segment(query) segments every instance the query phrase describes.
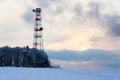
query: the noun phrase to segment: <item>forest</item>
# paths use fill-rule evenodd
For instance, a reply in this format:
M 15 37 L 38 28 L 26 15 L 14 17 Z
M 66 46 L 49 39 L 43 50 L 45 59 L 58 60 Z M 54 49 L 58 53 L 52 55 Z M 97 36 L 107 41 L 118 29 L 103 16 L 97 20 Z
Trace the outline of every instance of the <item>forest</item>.
M 12 48 L 7 46 L 3 47 L 1 47 L 0 50 L 0 65 L 1 67 L 5 66 L 20 67 L 50 67 L 50 62 L 47 55 L 45 51 L 36 49 L 34 48 L 29 48 L 28 46 L 26 47 L 20 48 L 22 47 L 16 47 Z

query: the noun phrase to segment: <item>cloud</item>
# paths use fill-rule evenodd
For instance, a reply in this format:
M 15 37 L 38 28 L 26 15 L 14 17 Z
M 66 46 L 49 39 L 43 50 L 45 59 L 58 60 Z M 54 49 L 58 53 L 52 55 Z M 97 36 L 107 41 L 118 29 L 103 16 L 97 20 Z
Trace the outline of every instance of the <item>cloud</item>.
M 98 25 L 105 26 L 105 28 L 108 30 L 107 34 L 108 33 L 113 36 L 120 36 L 120 31 L 119 33 L 120 25 L 119 27 L 120 23 L 120 15 L 117 14 L 111 15 L 109 13 L 103 14 L 104 10 L 108 8 L 107 7 L 110 5 L 103 7 L 105 4 L 105 3 L 91 1 L 85 2 L 89 4 L 87 5 L 82 5 L 82 2 L 73 3 L 67 4 L 67 1 L 62 0 L 56 1 L 58 0 L 47 0 L 45 1 L 35 0 L 35 3 L 43 9 L 43 16 L 46 16 L 51 18 L 51 22 L 56 16 L 56 18 L 61 15 L 61 18 L 63 15 L 65 19 L 63 20 L 66 21 L 69 19 L 70 19 L 71 22 L 73 18 L 74 20 L 75 18 L 75 22 L 74 24 L 78 21 L 80 24 L 81 20 L 87 19 L 85 20 L 89 19 L 87 20 L 92 19 L 94 19 L 95 23 L 97 20 L 98 24 Z M 27 10 L 26 11 L 24 15 L 23 13 L 23 19 L 27 22 L 32 23 L 33 21 L 33 14 L 29 11 L 33 9 L 27 6 Z M 65 18 L 66 16 L 70 15 L 71 15 L 71 18 Z M 59 21 L 63 19 L 62 18 L 58 21 L 60 22 L 64 22 L 63 21 Z M 86 8 L 87 8 L 89 9 L 85 11 Z M 70 21 L 68 24 L 70 23 L 71 25 Z M 85 22 L 84 20 L 83 22 Z M 106 26 L 107 24 L 107 28 Z M 112 10 L 111 11 L 112 13 Z
M 100 6 L 101 8 L 100 3 L 96 2 L 90 2 L 88 5 L 88 6 L 90 9 L 87 14 L 91 17 L 95 17 L 97 20 L 99 18 L 101 14 L 100 13 Z
M 48 56 L 52 59 L 59 60 L 70 61 L 74 62 L 87 63 L 87 61 L 90 65 L 90 66 L 92 65 L 100 67 L 110 68 L 115 69 L 120 69 L 120 57 L 119 59 L 120 55 L 120 51 L 111 51 L 103 50 L 91 49 L 89 50 L 83 51 L 79 51 L 65 50 L 56 51 L 48 50 L 47 51 Z
M 39 0 L 34 0 L 34 4 L 38 5 L 36 6 L 42 8 L 42 22 L 44 29 L 44 34 L 47 44 L 48 45 L 52 45 L 52 47 L 52 48 L 56 48 L 56 45 L 53 45 L 55 43 L 62 48 L 59 49 L 74 49 L 75 51 L 75 48 L 71 47 L 72 45 L 70 44 L 77 45 L 76 47 L 78 47 L 77 50 L 82 48 L 82 50 L 88 49 L 92 47 L 101 49 L 105 48 L 106 49 L 116 49 L 114 45 L 118 44 L 118 39 L 116 40 L 110 40 L 112 36 L 112 39 L 116 37 L 120 37 L 120 31 L 119 33 L 120 26 L 119 28 L 120 21 L 119 23 L 120 17 L 119 19 L 120 15 L 119 14 L 114 12 L 114 8 L 115 10 L 116 8 L 114 4 L 111 4 L 111 2 L 103 1 L 97 0 L 99 1 L 89 0 L 84 1 L 82 0 L 71 0 L 68 5 L 68 0 L 47 0 L 43 1 Z M 23 15 L 23 20 L 28 23 L 33 25 L 34 19 L 33 20 L 34 15 L 35 14 L 31 12 L 33 7 L 31 6 L 26 6 L 26 10 Z M 60 44 L 61 46 L 64 41 L 64 45 L 66 45 L 69 47 L 65 48 L 67 46 L 61 47 Z M 51 50 L 51 46 L 47 48 Z M 83 45 L 79 47 L 82 43 Z M 69 48 L 70 45 L 71 48 Z M 102 38 L 97 38 L 100 37 Z M 110 42 L 112 41 L 112 43 Z M 93 43 L 94 42 L 96 43 Z
M 34 20 L 34 15 L 32 11 L 34 9 L 31 7 L 27 7 L 25 10 L 25 12 L 22 16 L 23 20 L 28 24 L 33 24 Z
M 102 5 L 103 7 L 105 4 L 97 2 L 90 2 L 89 5 L 90 10 L 89 10 L 87 14 L 89 14 L 87 15 L 91 17 L 89 18 L 94 18 L 97 22 L 98 20 L 98 24 L 102 26 L 102 25 L 107 29 L 106 33 L 114 37 L 120 37 L 120 30 L 119 32 L 120 26 L 120 14 L 114 13 L 115 14 L 109 13 L 105 13 L 104 15 L 102 10 L 104 10 L 108 7 L 107 6 L 103 9 Z M 115 11 L 111 9 L 111 13 L 113 11 Z
M 64 21 L 69 20 L 67 18 L 67 16 L 71 17 L 69 16 L 70 14 L 72 18 L 72 16 L 77 15 L 79 16 L 81 12 L 80 8 L 81 9 L 82 9 L 80 3 L 74 3 L 76 4 L 70 3 L 68 5 L 68 1 L 61 0 L 57 1 L 59 0 L 47 0 L 43 1 L 39 0 L 35 0 L 34 3 L 38 6 L 42 8 L 42 16 L 43 14 L 42 18 L 43 17 L 47 16 L 47 20 L 48 18 L 49 17 L 51 21 L 57 20 L 55 19 L 60 16 L 62 16 L 60 17 L 62 18 L 58 20 L 63 22 L 61 19 L 65 18 L 64 19 Z M 29 11 L 27 10 L 30 10 L 30 6 L 26 6 L 27 9 L 23 15 L 23 19 L 26 21 L 31 23 L 31 18 L 30 17 L 34 15 L 30 15 Z
M 104 38 L 96 36 L 91 36 L 93 37 L 90 37 L 89 41 L 95 42 L 99 42 L 100 40 L 104 39 Z
M 118 37 L 120 36 L 120 30 L 119 32 L 120 28 L 120 15 L 107 15 L 104 17 L 106 21 L 108 26 L 108 30 L 110 30 L 107 32 L 113 36 Z

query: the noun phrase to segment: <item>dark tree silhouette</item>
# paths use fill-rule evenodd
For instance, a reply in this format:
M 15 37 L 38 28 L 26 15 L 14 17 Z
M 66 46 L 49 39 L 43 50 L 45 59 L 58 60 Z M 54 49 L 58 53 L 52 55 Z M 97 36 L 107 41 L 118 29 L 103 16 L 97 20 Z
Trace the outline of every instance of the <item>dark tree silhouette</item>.
M 40 50 L 33 48 L 30 49 L 28 46 L 24 48 L 17 47 L 13 48 L 6 46 L 1 48 L 0 49 L 0 66 L 7 66 L 22 67 L 50 67 L 50 62 L 46 53 L 47 52 L 45 52 L 42 50 Z

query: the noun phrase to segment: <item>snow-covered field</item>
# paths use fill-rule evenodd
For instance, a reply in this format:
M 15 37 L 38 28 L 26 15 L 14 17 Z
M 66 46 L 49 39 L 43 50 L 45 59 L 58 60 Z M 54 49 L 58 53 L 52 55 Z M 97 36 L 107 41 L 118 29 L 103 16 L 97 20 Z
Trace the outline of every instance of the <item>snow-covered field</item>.
M 61 69 L 45 68 L 20 68 L 4 67 L 0 67 L 0 80 L 120 80 L 120 70 L 75 70 Z

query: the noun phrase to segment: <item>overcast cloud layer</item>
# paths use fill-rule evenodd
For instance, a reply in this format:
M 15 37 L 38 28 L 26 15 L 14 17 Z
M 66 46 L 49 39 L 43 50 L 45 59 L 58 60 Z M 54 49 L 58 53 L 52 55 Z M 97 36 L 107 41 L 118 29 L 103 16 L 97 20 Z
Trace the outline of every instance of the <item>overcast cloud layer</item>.
M 115 13 L 114 10 L 111 9 L 111 12 L 107 12 L 107 9 L 106 12 L 105 9 L 113 7 L 111 8 L 114 8 L 111 4 L 107 5 L 104 3 L 106 1 L 102 1 L 100 2 L 99 0 L 95 2 L 96 1 L 91 0 L 91 1 L 88 0 L 87 5 L 83 5 L 82 3 L 83 2 L 78 0 L 70 1 L 68 5 L 68 1 L 61 0 L 57 1 L 59 0 L 47 0 L 43 1 L 39 0 L 37 0 L 35 1 L 37 5 L 41 7 L 45 13 L 43 13 L 43 16 L 47 16 L 44 14 L 46 13 L 49 18 L 50 16 L 50 22 L 55 21 L 56 18 L 60 16 L 59 22 L 63 22 L 62 19 L 65 18 L 65 20 L 70 19 L 71 22 L 78 21 L 80 25 L 80 23 L 82 23 L 81 19 L 85 19 L 84 24 L 85 22 L 85 21 L 90 19 L 92 20 L 99 21 L 97 22 L 101 24 L 97 24 L 100 25 L 105 26 L 106 29 L 108 29 L 110 35 L 114 36 L 118 36 L 119 38 L 120 34 L 120 30 L 119 32 L 120 26 L 119 27 L 120 23 L 120 14 Z M 29 18 L 33 16 L 34 15 L 29 15 L 30 13 L 31 12 L 27 11 L 25 17 L 24 15 L 24 19 L 27 21 L 30 21 L 31 24 L 31 20 L 33 21 L 33 19 L 31 19 Z M 29 8 L 28 8 L 29 10 L 31 9 Z M 69 18 L 66 17 L 69 16 Z M 74 23 L 73 23 L 74 25 L 76 24 Z M 106 13 L 104 13 L 105 11 Z M 89 9 L 86 9 L 87 8 Z
M 105 49 L 112 49 L 112 50 L 120 48 L 117 44 L 120 44 L 118 40 L 120 40 L 120 30 L 119 32 L 120 26 L 120 13 L 117 8 L 119 8 L 120 6 L 117 6 L 116 8 L 115 4 L 117 5 L 118 0 L 112 1 L 114 2 L 110 2 L 107 0 L 103 1 L 97 0 L 99 1 L 89 0 L 84 1 L 80 0 L 74 0 L 70 1 L 66 0 L 67 1 L 61 0 L 47 0 L 43 1 L 39 0 L 35 0 L 36 5 L 42 8 L 42 12 L 43 24 L 46 27 L 48 33 L 47 34 L 45 31 L 45 36 L 47 37 L 46 41 L 49 43 L 46 43 L 52 45 L 48 47 L 50 47 L 57 46 L 58 44 L 70 42 L 76 46 L 80 45 L 83 46 L 83 51 L 85 46 L 87 50 L 88 49 L 90 48 Z M 26 7 L 26 12 L 23 16 L 23 18 L 26 22 L 31 24 L 33 21 L 33 14 L 29 14 L 31 13 L 27 10 L 31 10 L 30 9 L 29 7 Z M 94 37 L 98 38 L 97 39 L 97 41 L 92 40 L 90 39 Z M 71 42 L 75 40 L 77 39 L 80 41 L 76 41 L 76 43 Z M 51 42 L 56 43 L 54 44 L 50 44 Z M 48 35 L 49 32 L 52 35 Z M 108 44 L 112 42 L 114 44 Z M 66 48 L 62 46 L 64 45 L 60 45 L 64 48 Z M 109 47 L 110 48 L 105 48 L 105 47 Z M 66 49 L 70 49 L 72 48 L 68 48 Z M 111 39 L 116 38 L 113 40 Z M 82 40 L 83 38 L 84 40 L 84 41 Z M 60 30 L 62 31 L 57 31 Z M 79 33 L 79 37 L 78 35 Z M 79 50 L 78 48 L 77 50 Z M 69 35 L 70 34 L 72 35 Z M 71 38 L 71 41 L 70 40 Z
M 39 0 L 30 0 L 32 1 L 26 0 L 21 0 L 21 2 L 18 0 L 13 0 L 12 2 L 8 0 L 3 0 L 5 1 L 1 1 L 0 5 L 1 9 L 1 13 L 0 17 L 1 17 L 0 23 L 1 21 L 0 28 L 1 26 L 0 33 L 0 34 L 4 34 L 4 35 L 1 36 L 2 45 L 8 45 L 17 46 L 15 45 L 21 46 L 25 46 L 22 44 L 27 44 L 31 46 L 32 48 L 32 44 L 34 21 L 34 13 L 32 13 L 32 9 L 37 7 L 41 7 L 42 9 L 42 24 L 44 29 L 43 33 L 45 46 L 46 46 L 46 49 L 53 49 L 58 50 L 62 49 L 81 50 L 92 49 L 90 48 L 98 49 L 115 50 L 119 50 L 120 48 L 120 41 L 119 43 L 120 37 L 120 33 L 119 29 L 120 21 L 120 13 L 119 9 L 120 7 L 118 3 L 120 2 L 119 0 L 110 1 L 106 0 L 103 1 L 99 0 L 96 1 L 92 0 L 70 0 L 72 1 L 66 0 L 67 1 L 62 0 L 56 1 L 58 0 L 43 0 L 45 1 Z M 9 35 L 5 34 L 6 33 L 7 31 Z M 23 34 L 24 32 L 24 35 L 20 35 Z M 30 43 L 25 43 L 28 42 Z

